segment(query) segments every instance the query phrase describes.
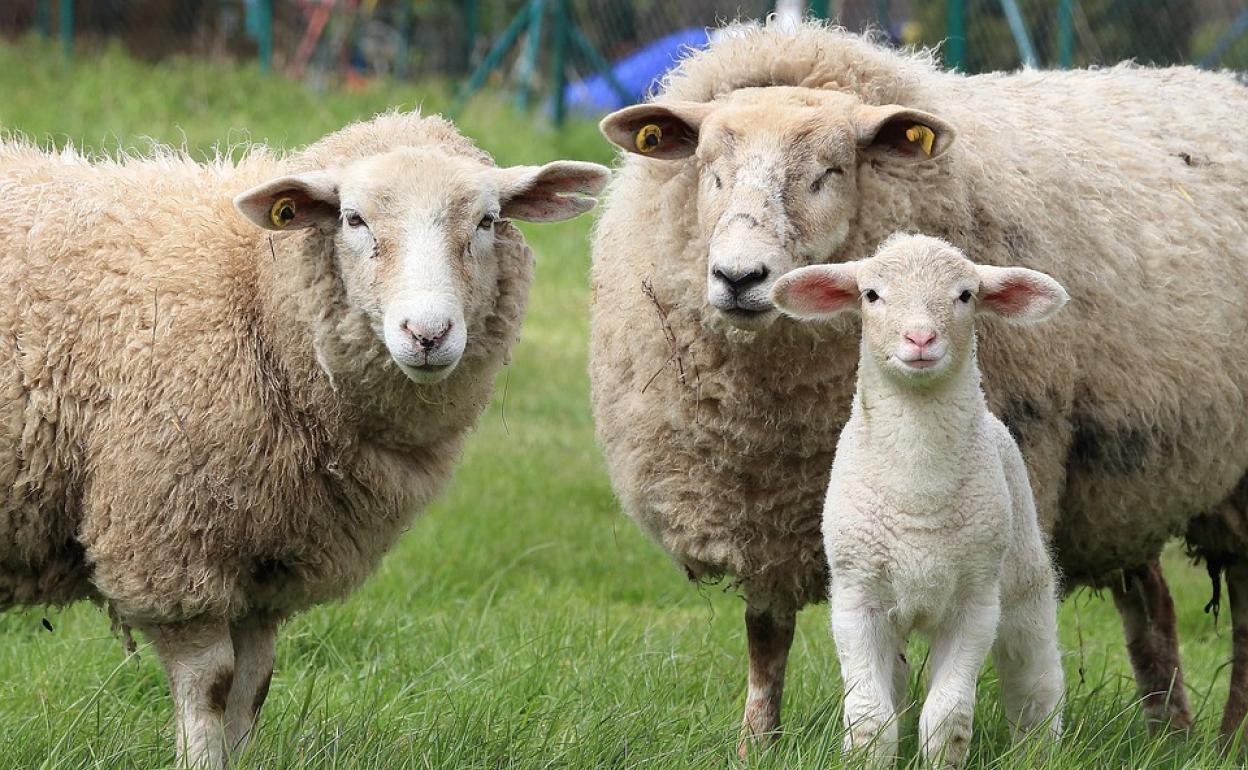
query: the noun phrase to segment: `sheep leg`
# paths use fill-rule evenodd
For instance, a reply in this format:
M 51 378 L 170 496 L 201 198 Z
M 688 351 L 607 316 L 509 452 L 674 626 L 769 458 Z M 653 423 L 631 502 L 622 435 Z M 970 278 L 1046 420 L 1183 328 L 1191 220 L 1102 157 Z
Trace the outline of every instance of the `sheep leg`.
M 163 625 L 145 628 L 166 671 L 174 704 L 177 751 L 179 766 L 210 770 L 221 770 L 226 766 L 228 756 L 224 725 L 226 706 L 234 675 L 234 653 L 228 625 L 225 621 L 198 620 L 174 625 Z
M 1010 603 L 1004 608 L 992 655 L 1000 681 L 1003 708 L 1012 733 L 1016 739 L 1047 722 L 1048 733 L 1054 738 L 1061 734 L 1060 704 L 1064 690 L 1064 678 L 1057 635 L 1057 603 L 1051 584 L 1016 601 Z
M 884 611 L 873 607 L 852 593 L 833 589 L 831 625 L 840 665 L 844 691 L 844 723 L 846 731 L 844 746 L 846 752 L 865 752 L 868 766 L 891 767 L 897 758 L 899 733 L 896 697 L 899 679 L 905 674 L 896 670 L 904 665 L 903 642 Z
M 748 645 L 749 665 L 748 690 L 738 754 L 744 761 L 751 746 L 765 740 L 773 739 L 780 723 L 781 703 L 788 657 L 794 634 L 796 612 L 789 611 L 760 610 L 747 606 L 745 617 Z
M 921 750 L 927 765 L 952 768 L 961 766 L 964 762 L 971 738 L 978 676 L 993 644 L 1000 617 L 1000 602 L 995 593 L 991 596 L 982 597 L 970 604 L 933 634 L 931 659 L 933 663 L 931 685 L 920 714 L 919 735 Z
M 1192 725 L 1192 716 L 1184 684 L 1179 654 L 1174 606 L 1158 560 L 1154 559 L 1145 566 L 1123 571 L 1121 579 L 1110 580 L 1115 605 L 1119 612 L 1140 699 L 1151 730 L 1167 723 L 1173 728 L 1186 729 Z
M 225 720 L 227 741 L 233 752 L 238 753 L 244 749 L 255 725 L 260 711 L 268 692 L 274 664 L 277 619 L 266 615 L 250 615 L 230 625 L 230 634 L 233 642 L 235 659 L 234 678 L 227 702 Z
M 1241 735 L 1241 746 L 1248 745 L 1248 729 L 1245 725 L 1245 718 L 1248 714 L 1248 565 L 1241 563 L 1232 563 L 1225 569 L 1224 577 L 1228 590 L 1232 621 L 1232 663 L 1230 687 L 1220 729 L 1220 736 L 1225 745 L 1229 746 L 1237 735 Z

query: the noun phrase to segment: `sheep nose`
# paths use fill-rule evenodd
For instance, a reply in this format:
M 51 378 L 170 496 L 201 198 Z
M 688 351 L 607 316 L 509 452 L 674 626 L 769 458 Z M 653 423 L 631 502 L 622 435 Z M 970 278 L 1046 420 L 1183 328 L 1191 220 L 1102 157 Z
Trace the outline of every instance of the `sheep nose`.
M 451 329 L 451 322 L 446 322 L 440 327 L 432 327 L 416 324 L 409 320 L 405 320 L 400 327 L 422 351 L 428 352 L 434 349 L 444 340 Z
M 932 342 L 936 338 L 936 334 L 933 330 L 922 329 L 909 331 L 904 334 L 905 339 L 917 347 L 921 349 Z
M 713 269 L 712 274 L 726 285 L 734 295 L 738 294 L 763 282 L 769 274 L 768 268 L 762 264 L 749 269 L 726 269 L 718 267 Z

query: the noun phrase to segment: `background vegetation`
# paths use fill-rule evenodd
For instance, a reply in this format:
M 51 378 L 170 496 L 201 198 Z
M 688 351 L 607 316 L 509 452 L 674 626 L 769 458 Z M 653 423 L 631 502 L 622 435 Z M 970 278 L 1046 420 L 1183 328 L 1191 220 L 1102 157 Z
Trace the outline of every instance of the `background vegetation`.
M 280 639 L 278 669 L 257 741 L 239 766 L 249 768 L 730 768 L 746 678 L 740 599 L 716 587 L 694 588 L 616 507 L 592 434 L 586 380 L 588 218 L 561 225 L 526 227 L 540 264 L 523 341 L 472 441 L 450 495 L 423 515 L 365 588 L 347 602 L 309 612 L 287 624 Z M 68 64 L 50 44 L 33 40 L 0 46 L 0 127 L 59 144 L 69 141 L 100 151 L 143 146 L 152 138 L 206 154 L 214 143 L 249 138 L 292 147 L 393 105 L 442 110 L 448 96 L 435 88 L 377 83 L 352 93 L 313 93 L 302 86 L 249 68 L 172 59 L 154 68 L 113 50 Z M 145 643 L 129 658 L 95 607 L 80 605 L 62 612 L 14 611 L 0 616 L 0 769 L 116 768 L 149 770 L 172 762 L 170 704 L 157 660 Z M 1056 768 L 1210 768 L 1220 763 L 1211 746 L 1225 692 L 1230 630 L 1226 616 L 1218 627 L 1201 609 L 1210 594 L 1208 580 L 1175 551 L 1166 560 L 1176 598 L 1191 696 L 1200 716 L 1193 736 L 1150 739 L 1137 709 L 1117 617 L 1109 600 L 1081 591 L 1063 605 L 1061 623 L 1070 688 L 1069 733 L 1046 762 Z M 829 767 L 839 763 L 839 680 L 823 607 L 802 616 L 786 691 L 786 736 L 755 765 L 760 768 Z M 487 97 L 460 119 L 461 127 L 506 164 L 566 157 L 610 161 L 611 154 L 591 124 L 574 124 L 556 134 Z M 971 767 L 1036 767 L 1048 746 L 1032 743 L 1012 752 L 997 705 L 995 676 L 985 670 Z M 914 719 L 905 726 L 912 752 Z

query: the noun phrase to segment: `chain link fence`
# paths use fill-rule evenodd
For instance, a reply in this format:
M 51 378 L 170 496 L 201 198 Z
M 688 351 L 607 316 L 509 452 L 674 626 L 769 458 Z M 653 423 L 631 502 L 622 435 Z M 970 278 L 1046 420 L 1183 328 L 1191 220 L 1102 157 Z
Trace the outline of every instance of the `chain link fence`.
M 573 108 L 598 109 L 641 96 L 654 77 L 690 46 L 705 45 L 708 28 L 737 18 L 759 18 L 773 12 L 823 14 L 852 29 L 875 28 L 897 45 L 940 45 L 945 64 L 970 72 L 1015 68 L 1024 63 L 1045 67 L 1109 64 L 1126 59 L 1155 64 L 1190 63 L 1248 71 L 1248 0 L 700 0 L 146 0 L 3 0 L 0 4 L 0 36 L 42 35 L 61 39 L 68 54 L 87 55 L 93 47 L 119 43 L 135 56 L 146 58 L 185 55 L 257 60 L 261 65 L 297 76 L 324 80 L 378 77 L 437 79 L 460 85 L 476 73 L 478 85 L 522 79 L 534 92 L 567 94 Z

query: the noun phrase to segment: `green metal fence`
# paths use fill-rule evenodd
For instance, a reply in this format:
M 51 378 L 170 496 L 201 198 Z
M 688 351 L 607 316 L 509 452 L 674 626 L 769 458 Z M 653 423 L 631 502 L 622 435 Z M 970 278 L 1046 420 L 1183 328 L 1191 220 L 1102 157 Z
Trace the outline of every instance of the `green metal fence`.
M 467 94 L 492 82 L 514 86 L 518 103 L 526 108 L 563 91 L 566 81 L 609 72 L 611 63 L 674 31 L 712 26 L 737 18 L 757 18 L 795 3 L 772 0 L 0 0 L 0 37 L 35 33 L 60 39 L 66 55 L 83 55 L 97 45 L 118 41 L 143 58 L 171 55 L 226 56 L 257 61 L 261 67 L 325 82 L 346 78 L 393 77 L 442 79 Z M 1063 67 L 1109 64 L 1125 59 L 1158 64 L 1189 62 L 1248 71 L 1248 0 L 805 0 L 805 10 L 855 29 L 875 28 L 896 45 L 939 45 L 945 65 L 972 72 L 1030 66 Z M 551 104 L 556 120 L 562 117 L 565 106 L 558 98 Z

